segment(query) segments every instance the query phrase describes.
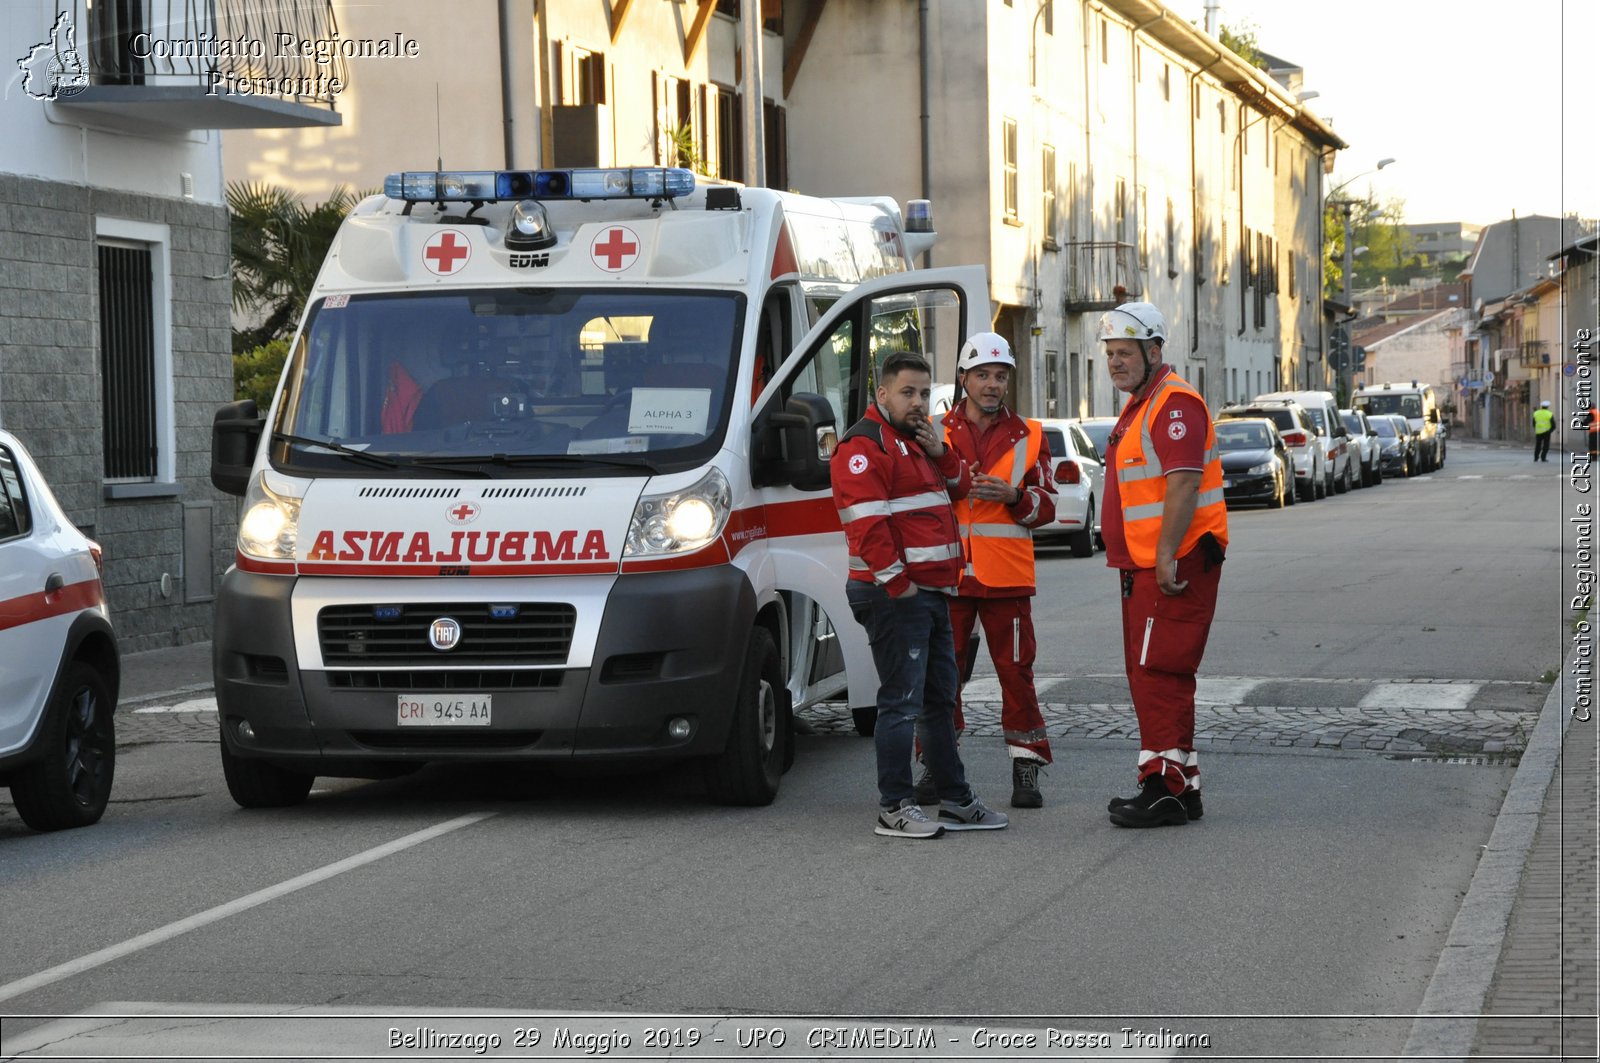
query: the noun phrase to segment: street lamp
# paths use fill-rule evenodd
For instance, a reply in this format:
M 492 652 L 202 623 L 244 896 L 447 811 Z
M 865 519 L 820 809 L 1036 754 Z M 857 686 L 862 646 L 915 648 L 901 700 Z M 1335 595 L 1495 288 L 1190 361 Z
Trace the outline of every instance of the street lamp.
M 1348 321 L 1354 318 L 1352 282 L 1354 252 L 1351 218 L 1353 203 L 1349 198 L 1338 198 L 1340 193 L 1356 179 L 1381 170 L 1398 160 L 1392 157 L 1380 160 L 1373 170 L 1363 172 L 1345 180 L 1335 187 L 1328 195 L 1326 202 L 1331 205 L 1337 204 L 1341 208 L 1343 225 L 1343 285 L 1344 303 L 1350 316 L 1345 323 L 1347 337 L 1345 347 L 1346 353 L 1351 349 L 1348 340 Z M 1336 371 L 1335 390 L 1344 382 L 1344 373 L 1348 368 L 1349 354 L 1345 353 Z

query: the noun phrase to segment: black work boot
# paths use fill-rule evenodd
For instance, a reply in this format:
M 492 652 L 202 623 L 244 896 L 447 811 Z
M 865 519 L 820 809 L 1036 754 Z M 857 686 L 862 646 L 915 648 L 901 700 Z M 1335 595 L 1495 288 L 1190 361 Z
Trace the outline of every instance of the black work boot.
M 1201 791 L 1197 789 L 1186 789 L 1180 796 L 1190 821 L 1199 820 L 1204 813 Z M 1119 807 L 1130 802 L 1135 799 L 1121 796 L 1111 798 L 1108 804 L 1108 811 L 1114 811 Z
M 1179 796 L 1171 793 L 1160 774 L 1152 774 L 1143 781 L 1141 791 L 1137 796 L 1108 806 L 1110 822 L 1120 827 L 1141 828 L 1187 824 L 1189 817 L 1184 803 Z
M 1013 789 L 1010 802 L 1013 808 L 1040 808 L 1043 804 L 1043 797 L 1038 785 L 1038 775 L 1043 766 L 1043 762 L 1032 758 L 1012 758 Z

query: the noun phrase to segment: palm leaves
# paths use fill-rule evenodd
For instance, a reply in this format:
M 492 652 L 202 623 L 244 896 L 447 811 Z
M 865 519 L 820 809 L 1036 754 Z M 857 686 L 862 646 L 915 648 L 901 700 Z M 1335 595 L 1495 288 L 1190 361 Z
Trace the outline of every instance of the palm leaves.
M 234 330 L 234 352 L 242 353 L 289 334 L 296 325 L 337 229 L 349 211 L 366 196 L 338 185 L 327 200 L 309 207 L 284 188 L 264 183 L 232 182 L 227 187 L 233 272 L 232 299 L 234 310 L 259 322 L 255 327 Z

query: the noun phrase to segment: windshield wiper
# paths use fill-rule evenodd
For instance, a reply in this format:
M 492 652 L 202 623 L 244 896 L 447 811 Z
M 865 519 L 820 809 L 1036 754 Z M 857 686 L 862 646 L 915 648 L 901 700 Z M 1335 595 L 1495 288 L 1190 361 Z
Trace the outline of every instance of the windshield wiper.
M 280 432 L 273 432 L 272 441 L 319 447 L 378 467 L 389 468 L 397 468 L 401 464 L 398 460 L 351 447 L 332 439 L 326 440 Z
M 356 461 L 364 462 L 375 467 L 389 469 L 412 468 L 459 474 L 461 470 L 445 466 L 442 462 L 435 460 L 404 459 L 373 453 L 348 446 L 332 439 L 326 440 L 280 432 L 273 432 L 272 441 L 319 447 Z
M 555 466 L 568 465 L 575 463 L 604 465 L 635 470 L 642 470 L 654 475 L 660 471 L 653 465 L 642 459 L 623 459 L 593 454 L 527 454 L 521 455 L 498 453 L 489 455 L 445 457 L 434 459 L 434 463 L 440 465 L 452 465 L 485 464 L 506 467 L 521 467 L 547 465 Z

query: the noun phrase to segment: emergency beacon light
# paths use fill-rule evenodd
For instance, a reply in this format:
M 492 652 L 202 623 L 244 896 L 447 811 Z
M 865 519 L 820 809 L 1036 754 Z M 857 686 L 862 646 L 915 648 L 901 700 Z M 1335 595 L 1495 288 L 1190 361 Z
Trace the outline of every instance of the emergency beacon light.
M 387 175 L 384 182 L 384 193 L 388 198 L 408 202 L 484 202 L 519 199 L 560 200 L 619 199 L 669 199 L 691 194 L 696 186 L 693 171 L 683 168 L 637 167 L 629 168 L 520 171 L 410 171 Z

